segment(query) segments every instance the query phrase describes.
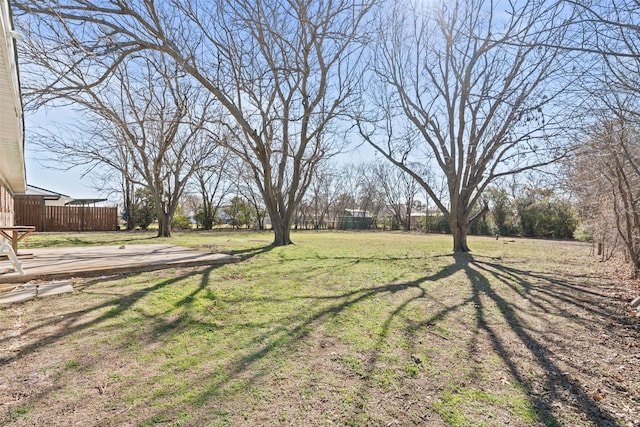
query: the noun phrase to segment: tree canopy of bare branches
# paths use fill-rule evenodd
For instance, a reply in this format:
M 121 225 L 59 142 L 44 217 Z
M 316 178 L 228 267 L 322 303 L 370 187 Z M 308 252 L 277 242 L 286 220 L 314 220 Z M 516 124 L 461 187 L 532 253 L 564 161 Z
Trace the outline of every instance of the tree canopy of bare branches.
M 391 162 L 412 176 L 426 191 L 449 220 L 455 251 L 468 251 L 467 236 L 470 224 L 485 212 L 476 208 L 477 215 L 471 215 L 488 185 L 498 178 L 547 165 L 563 155 L 561 133 L 568 126 L 563 114 L 570 108 L 560 108 L 560 94 L 570 83 L 567 71 L 570 53 L 544 45 L 561 44 L 566 30 L 558 24 L 565 21 L 561 5 L 548 6 L 543 2 L 528 1 L 515 3 L 474 0 L 423 4 L 406 1 L 397 2 L 386 12 L 379 25 L 380 38 L 371 54 L 372 79 L 366 83 L 376 89 L 361 112 L 358 127 L 361 135 Z M 438 194 L 420 172 L 432 168 L 446 177 L 448 188 L 445 198 Z
M 76 165 L 91 168 L 101 165 L 119 172 L 125 181 L 126 194 L 133 193 L 132 184 L 146 188 L 152 196 L 159 221 L 158 236 L 169 237 L 171 233 L 171 220 L 188 180 L 219 144 L 204 127 L 214 119 L 214 99 L 187 78 L 178 73 L 175 65 L 159 56 L 131 57 L 114 70 L 108 79 L 98 84 L 91 84 L 84 70 L 73 68 L 61 72 L 53 59 L 42 55 L 38 46 L 32 44 L 26 52 L 29 65 L 46 71 L 48 86 L 39 88 L 32 86 L 28 96 L 32 103 L 40 104 L 52 101 L 70 104 L 81 119 L 60 132 L 47 132 L 40 135 L 39 144 L 51 155 L 56 156 L 60 163 L 69 166 Z M 83 89 L 73 90 L 74 85 Z
M 261 193 L 275 232 L 274 245 L 291 244 L 290 229 L 295 209 L 301 201 L 319 162 L 334 152 L 339 140 L 331 124 L 341 117 L 355 94 L 363 21 L 374 4 L 373 0 L 344 0 L 204 1 L 131 2 L 124 0 L 104 2 L 88 0 L 52 1 L 21 0 L 15 3 L 32 35 L 37 35 L 42 43 L 70 53 L 71 61 L 60 65 L 61 69 L 81 69 L 90 81 L 75 86 L 78 90 L 105 82 L 131 55 L 154 50 L 170 57 L 214 96 L 226 110 L 230 118 L 229 128 L 235 135 L 226 146 L 246 162 Z

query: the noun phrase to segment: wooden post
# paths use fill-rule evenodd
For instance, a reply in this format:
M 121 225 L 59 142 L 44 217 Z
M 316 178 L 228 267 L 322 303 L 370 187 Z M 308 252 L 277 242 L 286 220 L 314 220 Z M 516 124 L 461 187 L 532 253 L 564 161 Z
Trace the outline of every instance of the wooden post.
M 40 211 L 41 210 L 40 216 L 41 230 L 39 231 L 47 231 L 44 226 L 45 222 L 45 203 L 44 196 L 41 196 L 41 201 L 40 203 L 41 207 Z

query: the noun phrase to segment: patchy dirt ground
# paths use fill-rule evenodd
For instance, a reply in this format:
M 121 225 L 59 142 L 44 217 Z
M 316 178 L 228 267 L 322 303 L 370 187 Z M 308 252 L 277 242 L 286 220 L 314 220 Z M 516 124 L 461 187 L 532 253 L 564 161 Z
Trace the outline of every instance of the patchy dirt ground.
M 221 283 L 246 286 L 253 271 L 242 265 L 226 266 L 218 272 L 201 268 L 76 280 L 74 295 L 55 296 L 0 308 L 0 424 L 21 426 L 88 425 L 403 425 L 640 426 L 640 320 L 627 305 L 640 289 L 611 266 L 573 257 L 540 266 L 523 258 L 474 255 L 454 258 L 413 280 L 403 280 L 312 297 L 307 287 L 288 298 L 311 301 L 296 313 L 285 313 L 267 328 L 251 313 L 269 303 L 269 293 L 260 296 L 255 307 L 224 294 Z M 254 333 L 248 343 L 233 349 L 232 325 Z M 177 284 L 191 297 L 161 294 Z M 202 289 L 218 289 L 216 298 L 198 299 Z M 167 301 L 186 312 L 154 310 Z M 372 328 L 366 320 L 376 317 L 378 312 L 384 313 Z M 157 294 L 161 297 L 142 306 L 141 301 Z M 189 307 L 184 301 L 210 305 Z M 200 342 L 219 333 L 204 346 Z M 126 338 L 119 332 L 129 327 Z M 122 318 L 135 310 L 135 316 Z

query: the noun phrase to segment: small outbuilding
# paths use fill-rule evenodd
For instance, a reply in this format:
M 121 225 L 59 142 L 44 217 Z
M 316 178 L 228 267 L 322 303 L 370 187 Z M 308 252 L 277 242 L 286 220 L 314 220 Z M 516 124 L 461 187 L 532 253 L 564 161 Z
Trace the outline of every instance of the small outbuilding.
M 370 211 L 358 209 L 344 209 L 342 213 L 336 217 L 336 229 L 343 230 L 356 230 L 371 229 L 373 225 L 373 217 Z

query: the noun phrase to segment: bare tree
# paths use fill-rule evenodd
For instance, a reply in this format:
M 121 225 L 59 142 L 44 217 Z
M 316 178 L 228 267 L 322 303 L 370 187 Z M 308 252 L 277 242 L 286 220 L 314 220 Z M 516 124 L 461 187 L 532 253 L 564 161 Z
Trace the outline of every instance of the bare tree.
M 230 162 L 228 169 L 227 174 L 237 195 L 241 195 L 253 208 L 256 224 L 261 231 L 265 229 L 266 212 L 260 192 L 253 178 L 252 171 L 245 162 L 237 158 L 235 162 Z
M 591 98 L 590 108 L 586 111 L 594 118 L 587 140 L 579 150 L 576 159 L 569 163 L 569 182 L 577 197 L 581 215 L 586 221 L 594 240 L 599 243 L 599 251 L 603 257 L 609 256 L 618 243 L 622 243 L 626 257 L 634 268 L 636 278 L 640 277 L 640 211 L 637 188 L 640 183 L 640 154 L 637 147 L 640 125 L 640 3 L 636 0 L 614 0 L 609 2 L 579 1 L 568 1 L 575 9 L 575 18 L 571 23 L 573 31 L 580 36 L 557 48 L 589 53 L 591 57 L 599 59 L 598 67 L 594 67 L 589 80 L 582 85 Z
M 556 40 L 540 40 L 536 42 L 538 46 L 584 53 L 591 55 L 602 56 L 613 61 L 630 59 L 637 60 L 640 37 L 640 3 L 636 0 L 611 0 L 606 2 L 595 0 L 563 0 L 558 2 L 562 7 L 566 6 L 564 13 L 567 19 L 556 22 L 558 26 L 569 29 L 570 35 L 560 43 Z
M 103 84 L 91 84 L 83 70 L 71 69 L 61 72 L 55 63 L 39 56 L 39 47 L 32 45 L 27 57 L 36 65 L 46 70 L 53 83 L 30 92 L 29 99 L 38 104 L 54 101 L 72 104 L 77 113 L 83 120 L 67 128 L 67 132 L 41 134 L 40 144 L 63 163 L 91 168 L 100 165 L 119 171 L 123 176 L 126 203 L 131 203 L 132 184 L 146 187 L 153 197 L 159 223 L 158 237 L 169 237 L 171 233 L 171 220 L 189 178 L 211 154 L 217 145 L 210 131 L 205 132 L 205 126 L 213 120 L 213 99 L 178 73 L 174 65 L 159 56 L 131 57 L 120 65 Z M 82 90 L 69 89 L 75 85 Z
M 198 208 L 202 223 L 204 230 L 212 230 L 216 216 L 219 212 L 223 201 L 230 191 L 231 185 L 226 169 L 230 161 L 230 154 L 227 150 L 215 152 L 205 161 L 203 165 L 195 170 L 193 175 L 193 179 L 196 190 L 200 195 L 200 202 Z
M 329 183 L 333 187 L 330 217 L 330 221 L 334 226 L 343 228 L 344 224 L 340 225 L 347 212 L 351 210 L 353 214 L 362 215 L 366 212 L 360 212 L 356 213 L 355 211 L 363 211 L 368 208 L 370 197 L 363 174 L 366 169 L 362 163 L 348 163 L 336 169 L 334 179 Z
M 392 229 L 398 229 L 402 226 L 405 231 L 409 231 L 411 226 L 411 215 L 415 198 L 418 192 L 418 183 L 412 176 L 387 162 L 384 163 L 380 162 L 372 166 L 378 185 L 382 187 L 382 193 L 386 202 L 387 208 L 391 213 L 393 218 L 392 225 Z
M 635 277 L 640 277 L 640 148 L 637 143 L 640 133 L 636 123 L 627 121 L 618 116 L 614 119 L 608 120 L 593 128 L 587 143 L 583 144 L 574 161 L 570 163 L 570 183 L 577 198 L 582 216 L 586 219 L 595 240 L 613 248 L 618 238 L 623 242 L 626 256 L 633 268 Z
M 490 183 L 500 177 L 547 165 L 562 156 L 560 132 L 568 127 L 564 116 L 570 112 L 568 106 L 559 109 L 560 94 L 570 83 L 570 77 L 566 72 L 569 53 L 540 44 L 561 44 L 565 33 L 557 22 L 565 20 L 561 8 L 534 1 L 498 3 L 509 10 L 499 10 L 496 2 L 473 0 L 421 7 L 406 1 L 396 3 L 385 15 L 379 27 L 380 39 L 372 53 L 373 80 L 366 83 L 379 89 L 367 102 L 372 108 L 363 110 L 358 123 L 360 134 L 392 163 L 413 177 L 448 219 L 453 236 L 453 250 L 466 252 L 468 227 L 487 210 L 476 208 L 482 194 Z M 437 168 L 447 179 L 447 198 L 441 197 L 420 171 Z
M 316 170 L 314 178 L 311 183 L 309 191 L 307 194 L 307 204 L 311 213 L 313 228 L 317 230 L 329 227 L 331 222 L 331 216 L 339 190 L 335 185 L 338 173 L 336 169 L 325 165 Z
M 83 68 L 93 79 L 82 86 L 89 87 L 107 79 L 126 58 L 142 50 L 155 50 L 169 56 L 219 100 L 237 124 L 230 128 L 239 131 L 229 148 L 246 162 L 261 193 L 275 232 L 274 245 L 291 244 L 290 229 L 295 211 L 310 183 L 319 161 L 335 151 L 335 143 L 342 141 L 333 136 L 331 124 L 343 114 L 355 94 L 356 82 L 360 76 L 356 67 L 360 53 L 358 46 L 363 20 L 374 4 L 374 0 L 276 0 L 267 2 L 248 0 L 229 2 L 221 0 L 205 1 L 130 2 L 125 0 L 114 0 L 107 3 L 88 0 L 54 1 L 42 2 L 26 0 L 16 2 L 16 7 L 24 12 L 23 21 L 44 43 L 75 53 L 68 67 Z M 107 56 L 110 60 L 96 65 Z
M 359 163 L 355 170 L 357 173 L 357 188 L 358 206 L 362 211 L 369 212 L 372 218 L 372 227 L 376 228 L 378 220 L 385 207 L 385 198 L 382 186 L 376 174 L 374 163 Z

